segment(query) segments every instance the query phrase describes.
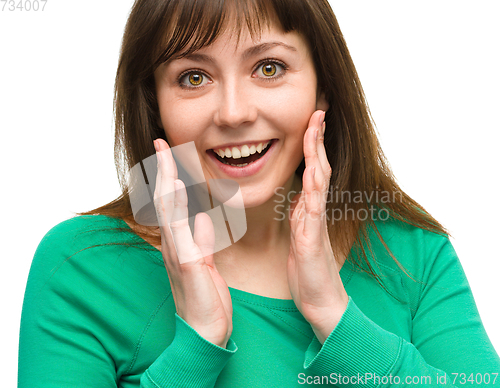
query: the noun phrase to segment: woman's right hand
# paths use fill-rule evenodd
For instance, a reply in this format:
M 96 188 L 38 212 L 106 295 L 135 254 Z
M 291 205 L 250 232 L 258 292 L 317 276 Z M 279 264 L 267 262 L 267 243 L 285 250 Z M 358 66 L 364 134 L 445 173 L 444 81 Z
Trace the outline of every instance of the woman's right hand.
M 232 304 L 229 290 L 225 281 L 216 269 L 213 253 L 215 244 L 215 233 L 211 219 L 207 213 L 198 213 L 195 218 L 194 229 L 194 240 L 188 222 L 188 199 L 184 183 L 177 178 L 177 168 L 168 144 L 162 138 L 154 141 L 158 162 L 158 170 L 154 195 L 154 202 L 161 233 L 161 251 L 168 275 L 177 313 L 182 318 L 200 335 L 207 340 L 219 346 L 225 348 L 232 331 Z

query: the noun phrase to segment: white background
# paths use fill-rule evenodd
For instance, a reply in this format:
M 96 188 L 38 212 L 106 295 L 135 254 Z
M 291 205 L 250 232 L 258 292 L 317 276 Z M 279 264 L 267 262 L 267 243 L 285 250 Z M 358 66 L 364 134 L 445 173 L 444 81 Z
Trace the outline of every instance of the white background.
M 497 1 L 421 1 L 417 2 L 344 0 L 331 2 L 355 63 L 380 135 L 381 144 L 402 188 L 452 232 L 452 239 L 468 278 L 485 327 L 496 349 L 500 352 L 500 319 L 498 312 L 500 253 L 496 246 L 499 237 L 498 176 L 499 159 L 498 146 L 500 95 L 499 59 L 500 29 L 498 18 L 500 7 Z M 3 222 L 1 251 L 2 339 L 2 364 L 9 374 L 3 376 L 3 386 L 16 386 L 18 336 L 23 294 L 31 261 L 37 245 L 50 228 L 77 212 L 93 209 L 115 198 L 120 193 L 113 162 L 113 122 L 112 109 L 113 87 L 122 32 L 133 1 L 114 0 L 95 2 L 48 0 L 44 11 L 0 11 L 0 110 Z

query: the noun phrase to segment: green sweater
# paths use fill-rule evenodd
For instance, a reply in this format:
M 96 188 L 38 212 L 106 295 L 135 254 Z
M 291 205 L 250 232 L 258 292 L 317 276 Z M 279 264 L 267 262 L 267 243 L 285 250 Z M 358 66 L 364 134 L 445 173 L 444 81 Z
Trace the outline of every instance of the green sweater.
M 485 331 L 463 269 L 448 238 L 394 221 L 376 222 L 379 230 L 398 261 L 420 282 L 415 282 L 403 273 L 376 238 L 372 238 L 373 251 L 386 291 L 372 277 L 358 270 L 351 262 L 354 250 L 340 270 L 340 276 L 349 297 L 348 306 L 339 323 L 322 346 L 292 300 L 270 298 L 230 288 L 233 307 L 233 331 L 225 349 L 204 339 L 177 315 L 161 253 L 132 232 L 124 221 L 104 216 L 79 216 L 58 224 L 47 233 L 37 248 L 28 279 L 21 320 L 19 358 L 19 388 L 178 387 L 300 387 L 305 385 L 324 386 L 393 386 L 405 384 L 450 387 L 500 386 L 500 360 Z M 138 246 L 126 246 L 119 243 L 133 243 Z

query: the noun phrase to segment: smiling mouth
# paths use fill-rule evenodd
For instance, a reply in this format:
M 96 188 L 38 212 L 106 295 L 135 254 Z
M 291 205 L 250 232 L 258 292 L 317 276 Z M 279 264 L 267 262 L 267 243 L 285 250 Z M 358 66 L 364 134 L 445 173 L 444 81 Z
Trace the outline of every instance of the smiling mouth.
M 211 151 L 218 161 L 224 164 L 229 165 L 235 167 L 244 167 L 256 161 L 264 156 L 271 147 L 273 143 L 274 143 L 276 139 L 272 139 L 267 145 L 261 152 L 256 152 L 246 157 L 242 156 L 238 158 L 224 156 L 222 157 L 216 152 L 212 149 Z

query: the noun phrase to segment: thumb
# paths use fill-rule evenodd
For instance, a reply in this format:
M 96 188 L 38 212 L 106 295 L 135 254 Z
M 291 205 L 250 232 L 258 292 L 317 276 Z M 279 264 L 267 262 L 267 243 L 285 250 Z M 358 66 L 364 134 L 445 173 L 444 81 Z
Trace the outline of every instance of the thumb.
M 293 213 L 300 199 L 301 194 L 300 192 L 296 194 L 295 194 L 292 199 L 290 203 L 289 212 L 289 220 L 291 220 Z

